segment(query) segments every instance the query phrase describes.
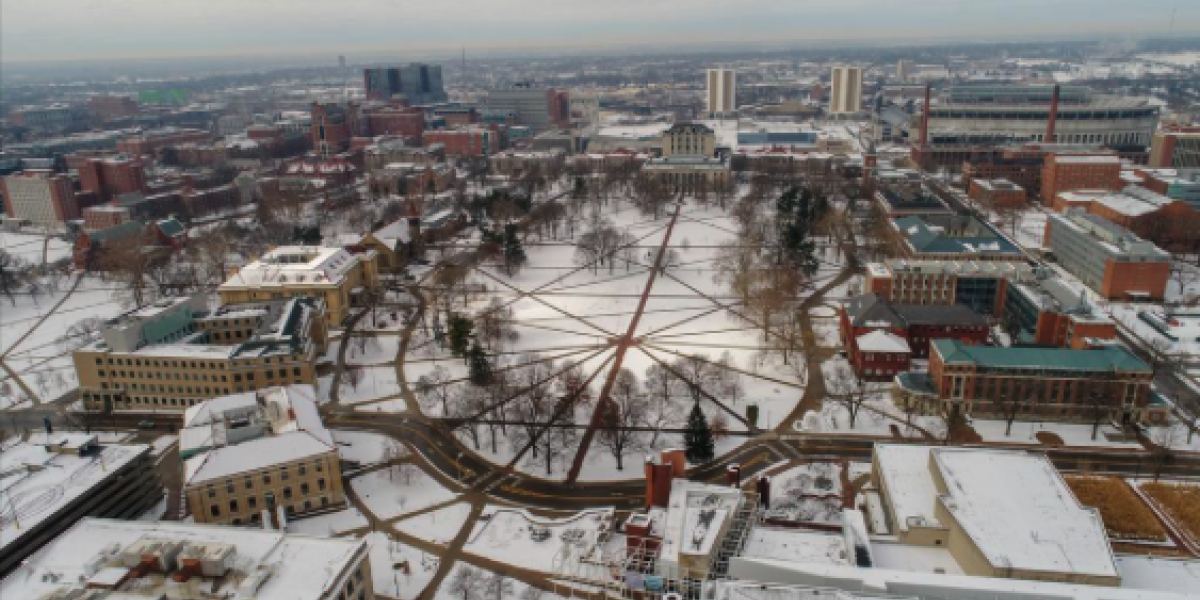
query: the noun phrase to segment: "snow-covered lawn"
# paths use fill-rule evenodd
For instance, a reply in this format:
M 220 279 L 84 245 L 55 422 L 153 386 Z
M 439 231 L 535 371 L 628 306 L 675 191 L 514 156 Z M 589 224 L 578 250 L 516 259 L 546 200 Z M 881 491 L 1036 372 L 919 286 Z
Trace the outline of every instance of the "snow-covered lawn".
M 465 551 L 530 569 L 554 572 L 569 552 L 580 552 L 594 546 L 601 531 L 608 527 L 612 518 L 611 511 L 586 511 L 565 519 L 548 519 L 531 516 L 524 510 L 493 507 L 489 506 L 477 523 L 465 547 Z M 534 539 L 539 531 L 550 533 L 545 539 Z
M 437 570 L 439 559 L 420 550 L 391 539 L 381 532 L 374 532 L 366 536 L 371 564 L 374 591 L 378 594 L 409 600 L 416 598 L 432 579 Z M 439 593 L 438 598 L 444 597 Z
M 338 450 L 342 459 L 358 462 L 364 464 L 378 462 L 383 458 L 385 449 L 392 439 L 379 434 L 364 432 L 333 430 L 332 434 L 338 446 Z
M 385 469 L 364 474 L 352 480 L 351 484 L 356 492 L 374 514 L 380 518 L 387 519 L 453 499 L 455 494 L 439 485 L 436 480 L 413 467 L 408 474 L 409 480 L 405 481 L 404 474 Z
M 343 374 L 341 383 L 340 396 L 343 403 L 352 405 L 395 395 L 400 393 L 400 388 L 397 382 L 395 367 L 388 365 L 375 367 L 355 367 L 359 374 L 353 375 L 349 370 Z M 353 380 L 358 377 L 357 385 Z
M 1066 446 L 1089 447 L 1102 447 L 1140 449 L 1141 445 L 1134 440 L 1111 439 L 1107 436 L 1120 436 L 1121 432 L 1109 425 L 1102 423 L 1094 441 L 1091 436 L 1092 428 L 1091 424 L 1026 421 L 1016 421 L 1012 424 L 1011 435 L 1004 435 L 1008 424 L 1002 420 L 973 419 L 972 426 L 985 442 L 1040 445 L 1036 435 L 1040 432 L 1052 433 L 1061 438 Z
M 432 511 L 406 518 L 395 523 L 397 529 L 407 534 L 438 544 L 446 544 L 456 536 L 465 523 L 470 511 L 470 505 L 460 502 Z

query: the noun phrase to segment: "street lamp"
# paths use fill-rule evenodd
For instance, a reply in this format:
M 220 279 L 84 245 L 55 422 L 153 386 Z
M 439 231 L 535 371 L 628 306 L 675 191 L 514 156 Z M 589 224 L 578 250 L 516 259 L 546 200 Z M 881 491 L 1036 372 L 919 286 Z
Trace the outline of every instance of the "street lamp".
M 462 461 L 463 454 L 461 451 L 457 453 L 456 460 L 457 479 L 461 486 L 463 482 L 463 470 L 461 461 Z

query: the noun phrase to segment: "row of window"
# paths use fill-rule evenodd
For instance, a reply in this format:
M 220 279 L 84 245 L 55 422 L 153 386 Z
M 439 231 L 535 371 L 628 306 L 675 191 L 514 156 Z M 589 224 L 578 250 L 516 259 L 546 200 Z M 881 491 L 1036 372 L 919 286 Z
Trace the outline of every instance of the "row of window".
M 160 380 L 217 382 L 225 383 L 229 381 L 228 376 L 224 374 L 219 376 L 215 374 L 211 375 L 211 380 L 208 373 L 193 374 L 185 372 L 144 371 L 144 372 L 119 370 L 111 372 L 111 377 L 121 379 L 156 379 Z M 275 371 L 267 368 L 264 372 L 265 377 L 269 379 L 275 378 Z M 240 383 L 243 379 L 243 373 L 233 373 L 233 382 Z M 292 367 L 292 376 L 301 377 L 301 367 Z M 255 372 L 249 372 L 245 374 L 246 380 L 252 383 L 255 378 Z M 287 377 L 287 367 L 280 367 L 279 372 L 279 378 Z M 98 376 L 105 377 L 109 372 L 102 369 L 97 371 Z
M 259 510 L 258 496 L 254 495 L 249 495 L 245 497 L 246 510 L 253 511 Z M 309 483 L 301 483 L 299 487 L 299 495 L 305 499 L 305 509 L 309 508 L 308 504 L 311 491 Z M 241 505 L 238 498 L 230 498 L 228 502 L 228 510 L 230 515 L 241 513 Z M 293 487 L 282 487 L 282 495 L 284 501 L 294 500 Z M 221 505 L 217 503 L 212 503 L 209 508 L 211 517 L 220 517 L 222 510 Z M 323 492 L 327 489 L 326 482 L 323 478 L 317 480 L 317 492 Z M 327 499 L 322 495 L 323 506 L 327 503 Z M 209 494 L 211 498 L 215 493 L 210 489 Z
M 212 361 L 178 360 L 130 358 L 107 356 L 98 356 L 95 360 L 95 365 L 138 367 L 208 369 L 222 369 L 230 362 L 226 360 Z M 284 362 L 287 357 L 281 356 L 250 359 L 243 359 L 243 364 L 269 364 L 273 363 L 280 364 Z

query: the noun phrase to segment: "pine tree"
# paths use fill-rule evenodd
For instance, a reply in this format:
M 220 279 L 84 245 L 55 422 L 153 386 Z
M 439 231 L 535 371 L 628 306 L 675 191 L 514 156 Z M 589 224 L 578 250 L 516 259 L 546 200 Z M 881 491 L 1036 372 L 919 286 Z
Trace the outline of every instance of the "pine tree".
M 451 351 L 454 356 L 463 356 L 473 333 L 474 325 L 470 318 L 464 316 L 456 313 L 450 313 L 447 322 L 447 334 Z
M 699 403 L 695 403 L 688 419 L 684 435 L 686 459 L 693 464 L 701 464 L 711 461 L 715 456 L 714 439 L 707 419 L 700 407 Z
M 503 242 L 503 250 L 505 266 L 510 276 L 515 274 L 516 270 L 528 260 L 519 237 L 516 224 L 507 224 L 504 229 Z
M 469 369 L 469 379 L 471 383 L 477 386 L 484 386 L 489 385 L 492 381 L 493 376 L 492 367 L 488 358 L 476 339 L 467 354 Z

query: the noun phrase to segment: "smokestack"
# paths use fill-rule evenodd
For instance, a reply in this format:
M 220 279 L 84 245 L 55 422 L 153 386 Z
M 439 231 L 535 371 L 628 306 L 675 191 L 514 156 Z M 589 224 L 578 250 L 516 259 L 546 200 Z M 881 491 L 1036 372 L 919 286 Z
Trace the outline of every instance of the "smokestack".
M 920 145 L 922 149 L 927 145 L 928 139 L 928 127 L 930 110 L 931 96 L 931 84 L 926 83 L 924 94 L 924 102 L 920 133 Z
M 1056 84 L 1053 89 L 1049 114 L 1046 132 L 1044 138 L 1044 143 L 1055 143 L 1055 132 L 1057 115 L 1059 103 L 1060 89 L 1060 85 Z

